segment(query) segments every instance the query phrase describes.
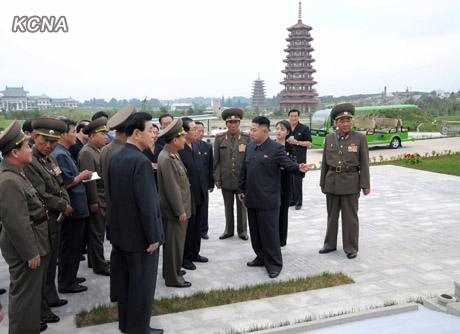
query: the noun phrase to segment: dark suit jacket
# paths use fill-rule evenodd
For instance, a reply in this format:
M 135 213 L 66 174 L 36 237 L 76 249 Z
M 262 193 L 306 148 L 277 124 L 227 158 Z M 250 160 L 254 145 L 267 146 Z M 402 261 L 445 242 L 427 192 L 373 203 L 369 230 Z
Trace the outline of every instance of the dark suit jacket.
M 245 193 L 245 204 L 247 208 L 262 209 L 275 209 L 281 206 L 280 191 L 280 167 L 283 167 L 285 171 L 300 175 L 299 165 L 291 160 L 287 155 L 284 146 L 268 138 L 259 146 L 254 141 L 248 144 L 243 163 L 240 172 L 238 193 Z
M 150 160 L 135 146 L 126 142 L 124 147 L 112 155 L 109 166 L 108 173 L 109 191 L 111 202 L 111 219 L 110 242 L 124 251 L 133 252 L 145 252 L 149 245 L 158 242 L 162 245 L 165 240 L 157 190 L 155 184 L 153 171 Z
M 199 152 L 203 163 L 204 170 L 205 176 L 206 176 L 208 181 L 207 188 L 207 189 L 214 188 L 213 165 L 213 151 L 212 144 L 202 140 L 198 145 Z
M 191 187 L 191 192 L 194 200 L 194 204 L 197 206 L 203 203 L 205 199 L 206 194 L 208 190 L 207 185 L 207 179 L 205 175 L 202 161 L 199 153 L 198 146 L 196 142 L 192 142 L 193 151 L 186 143 L 183 150 L 178 151 L 179 154 L 183 163 L 186 168 Z
M 75 162 L 70 153 L 65 147 L 58 143 L 53 153 L 57 160 L 62 173 L 61 175 L 65 185 L 71 184 L 76 176 L 80 173 Z M 87 200 L 86 189 L 83 183 L 81 182 L 70 188 L 67 189 L 70 199 L 70 204 L 74 210 L 70 216 L 71 219 L 79 219 L 89 217 L 89 210 Z

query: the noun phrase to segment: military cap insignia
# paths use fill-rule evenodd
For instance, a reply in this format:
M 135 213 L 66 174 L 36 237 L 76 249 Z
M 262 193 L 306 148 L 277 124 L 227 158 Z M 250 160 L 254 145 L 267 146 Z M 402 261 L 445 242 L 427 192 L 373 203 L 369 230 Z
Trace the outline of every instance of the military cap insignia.
M 54 130 L 50 129 L 52 130 L 49 130 L 49 134 L 54 134 L 55 133 Z

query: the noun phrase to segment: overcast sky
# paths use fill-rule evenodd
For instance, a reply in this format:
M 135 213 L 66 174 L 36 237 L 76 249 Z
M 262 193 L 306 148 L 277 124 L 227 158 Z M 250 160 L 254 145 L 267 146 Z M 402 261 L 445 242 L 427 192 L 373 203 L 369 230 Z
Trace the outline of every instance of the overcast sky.
M 250 96 L 253 81 L 259 75 L 265 81 L 268 97 L 273 96 L 284 88 L 279 83 L 283 78 L 287 28 L 298 22 L 298 0 L 134 0 L 127 1 L 87 0 L 72 1 L 16 0 L 3 2 L 0 14 L 0 86 L 24 86 L 33 96 L 45 93 L 52 97 L 73 97 L 81 101 L 92 97 L 109 98 L 149 98 L 170 99 L 200 96 L 209 97 Z M 316 86 L 319 95 L 348 95 L 362 93 L 376 93 L 386 85 L 389 91 L 403 91 L 409 86 L 411 90 L 424 91 L 439 90 L 458 91 L 460 87 L 460 0 L 303 0 L 302 22 L 313 27 L 312 41 Z M 69 33 L 12 33 L 12 24 L 14 15 L 66 16 Z

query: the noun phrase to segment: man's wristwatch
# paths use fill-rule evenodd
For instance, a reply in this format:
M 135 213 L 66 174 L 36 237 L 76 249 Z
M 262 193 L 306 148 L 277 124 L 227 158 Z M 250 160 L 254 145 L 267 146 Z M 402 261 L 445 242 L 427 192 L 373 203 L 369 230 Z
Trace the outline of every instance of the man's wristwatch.
M 299 146 L 299 142 L 297 141 L 296 145 Z

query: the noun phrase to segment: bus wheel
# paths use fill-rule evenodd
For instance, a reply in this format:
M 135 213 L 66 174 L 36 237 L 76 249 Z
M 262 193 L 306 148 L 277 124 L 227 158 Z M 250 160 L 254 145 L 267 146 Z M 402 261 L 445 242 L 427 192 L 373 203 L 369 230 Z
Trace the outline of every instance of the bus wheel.
M 391 148 L 396 149 L 400 147 L 401 146 L 401 142 L 399 138 L 398 137 L 394 137 L 391 141 L 390 146 Z

